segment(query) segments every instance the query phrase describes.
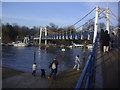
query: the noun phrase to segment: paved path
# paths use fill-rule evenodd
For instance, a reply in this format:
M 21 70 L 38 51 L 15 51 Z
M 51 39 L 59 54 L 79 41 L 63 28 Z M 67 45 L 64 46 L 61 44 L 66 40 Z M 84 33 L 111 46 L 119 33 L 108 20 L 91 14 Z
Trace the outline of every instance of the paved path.
M 115 50 L 110 50 L 112 51 L 108 52 L 103 53 L 98 50 L 97 53 L 96 67 L 96 71 L 95 84 L 95 88 L 118 88 L 118 62 L 120 59 L 119 60 L 118 55 L 120 55 L 120 50 L 116 49 L 113 49 Z
M 45 78 L 41 78 L 40 75 L 37 74 L 34 78 L 30 73 L 24 73 L 19 75 L 18 75 L 8 78 L 4 79 L 2 83 L 3 84 L 3 88 L 46 88 L 50 87 L 48 86 L 49 84 L 49 80 Z
M 70 71 L 66 71 L 58 72 L 57 77 L 56 81 L 55 79 L 54 81 L 51 77 L 51 79 L 43 78 L 39 77 L 41 76 L 40 73 L 37 73 L 37 75 L 35 77 L 30 74 L 32 73 L 21 73 L 16 75 L 15 73 L 15 75 L 11 75 L 11 77 L 4 78 L 2 81 L 2 85 L 3 87 L 1 88 L 75 88 L 76 85 L 81 73 L 81 70 L 77 71 L 78 70 L 68 70 Z M 11 73 L 15 71 L 13 70 L 12 70 Z M 10 74 L 8 73 L 6 72 L 6 74 Z M 48 76 L 47 74 L 46 77 Z M 17 72 L 16 70 L 15 72 Z

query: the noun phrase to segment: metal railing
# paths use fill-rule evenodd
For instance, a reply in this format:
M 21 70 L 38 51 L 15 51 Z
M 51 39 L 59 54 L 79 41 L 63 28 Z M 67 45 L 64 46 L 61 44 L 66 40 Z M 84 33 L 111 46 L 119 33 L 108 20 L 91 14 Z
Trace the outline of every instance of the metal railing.
M 94 64 L 95 58 L 96 50 L 98 46 L 98 39 L 97 37 L 94 44 L 93 42 L 93 47 L 91 53 L 90 51 L 90 55 L 89 55 L 84 68 L 81 75 L 75 88 L 75 90 L 78 90 L 78 88 L 89 88 L 90 84 L 94 71 Z M 84 86 L 83 84 L 84 82 Z

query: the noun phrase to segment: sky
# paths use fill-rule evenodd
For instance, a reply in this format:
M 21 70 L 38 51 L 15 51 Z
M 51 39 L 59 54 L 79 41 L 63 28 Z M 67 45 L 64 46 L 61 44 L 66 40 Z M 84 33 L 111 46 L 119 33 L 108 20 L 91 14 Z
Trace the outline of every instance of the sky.
M 53 23 L 59 26 L 59 27 L 63 27 L 72 25 L 84 16 L 94 8 L 95 8 L 96 5 L 98 5 L 103 8 L 106 8 L 108 5 L 111 10 L 112 10 L 114 14 L 118 15 L 118 3 L 116 2 L 82 2 L 2 2 L 2 23 L 8 23 L 12 24 L 16 23 L 17 25 L 30 27 L 31 29 L 34 26 L 38 26 L 36 27 L 42 26 L 46 26 L 50 24 L 48 23 Z M 76 27 L 78 27 L 85 23 L 88 19 L 93 18 L 95 15 L 95 9 L 91 14 L 75 26 Z M 111 20 L 114 24 L 115 25 L 117 24 L 115 20 L 111 18 Z M 106 20 L 104 19 L 105 20 L 101 20 L 98 22 L 103 22 Z

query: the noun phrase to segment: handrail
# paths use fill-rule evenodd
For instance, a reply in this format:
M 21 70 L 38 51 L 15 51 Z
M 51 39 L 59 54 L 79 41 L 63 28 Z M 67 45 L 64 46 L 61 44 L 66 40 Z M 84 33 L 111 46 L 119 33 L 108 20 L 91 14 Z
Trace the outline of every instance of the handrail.
M 98 39 L 97 36 L 94 44 L 93 42 L 93 47 L 91 52 L 89 56 L 88 57 L 86 64 L 83 70 L 81 75 L 75 88 L 75 90 L 78 90 L 78 88 L 81 88 L 83 83 L 83 81 L 85 78 L 86 75 L 86 83 L 84 88 L 89 88 L 91 77 L 93 74 L 94 66 L 95 54 L 98 42 L 97 39 Z

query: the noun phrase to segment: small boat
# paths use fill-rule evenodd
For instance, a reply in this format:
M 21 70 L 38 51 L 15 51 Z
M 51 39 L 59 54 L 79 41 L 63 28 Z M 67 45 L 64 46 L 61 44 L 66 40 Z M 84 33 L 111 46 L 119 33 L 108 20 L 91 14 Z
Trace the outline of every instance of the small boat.
M 15 46 L 19 46 L 23 47 L 28 46 L 28 44 L 20 42 L 19 40 L 18 42 L 13 45 Z
M 72 48 L 74 47 L 71 45 L 67 47 Z
M 5 46 L 7 44 L 3 43 L 0 43 L 1 46 Z
M 30 45 L 28 43 L 29 39 L 28 37 L 24 37 L 24 41 L 23 42 L 19 41 L 18 41 L 12 45 L 17 46 L 23 47 L 28 46 Z
M 64 48 L 60 50 L 64 52 L 66 50 Z
M 11 42 L 7 43 L 7 46 L 14 46 L 14 43 L 16 42 Z
M 87 47 L 88 49 L 92 49 L 92 44 L 88 44 Z
M 85 46 L 81 44 L 77 44 L 73 42 L 72 41 L 72 45 L 75 47 L 83 47 Z

